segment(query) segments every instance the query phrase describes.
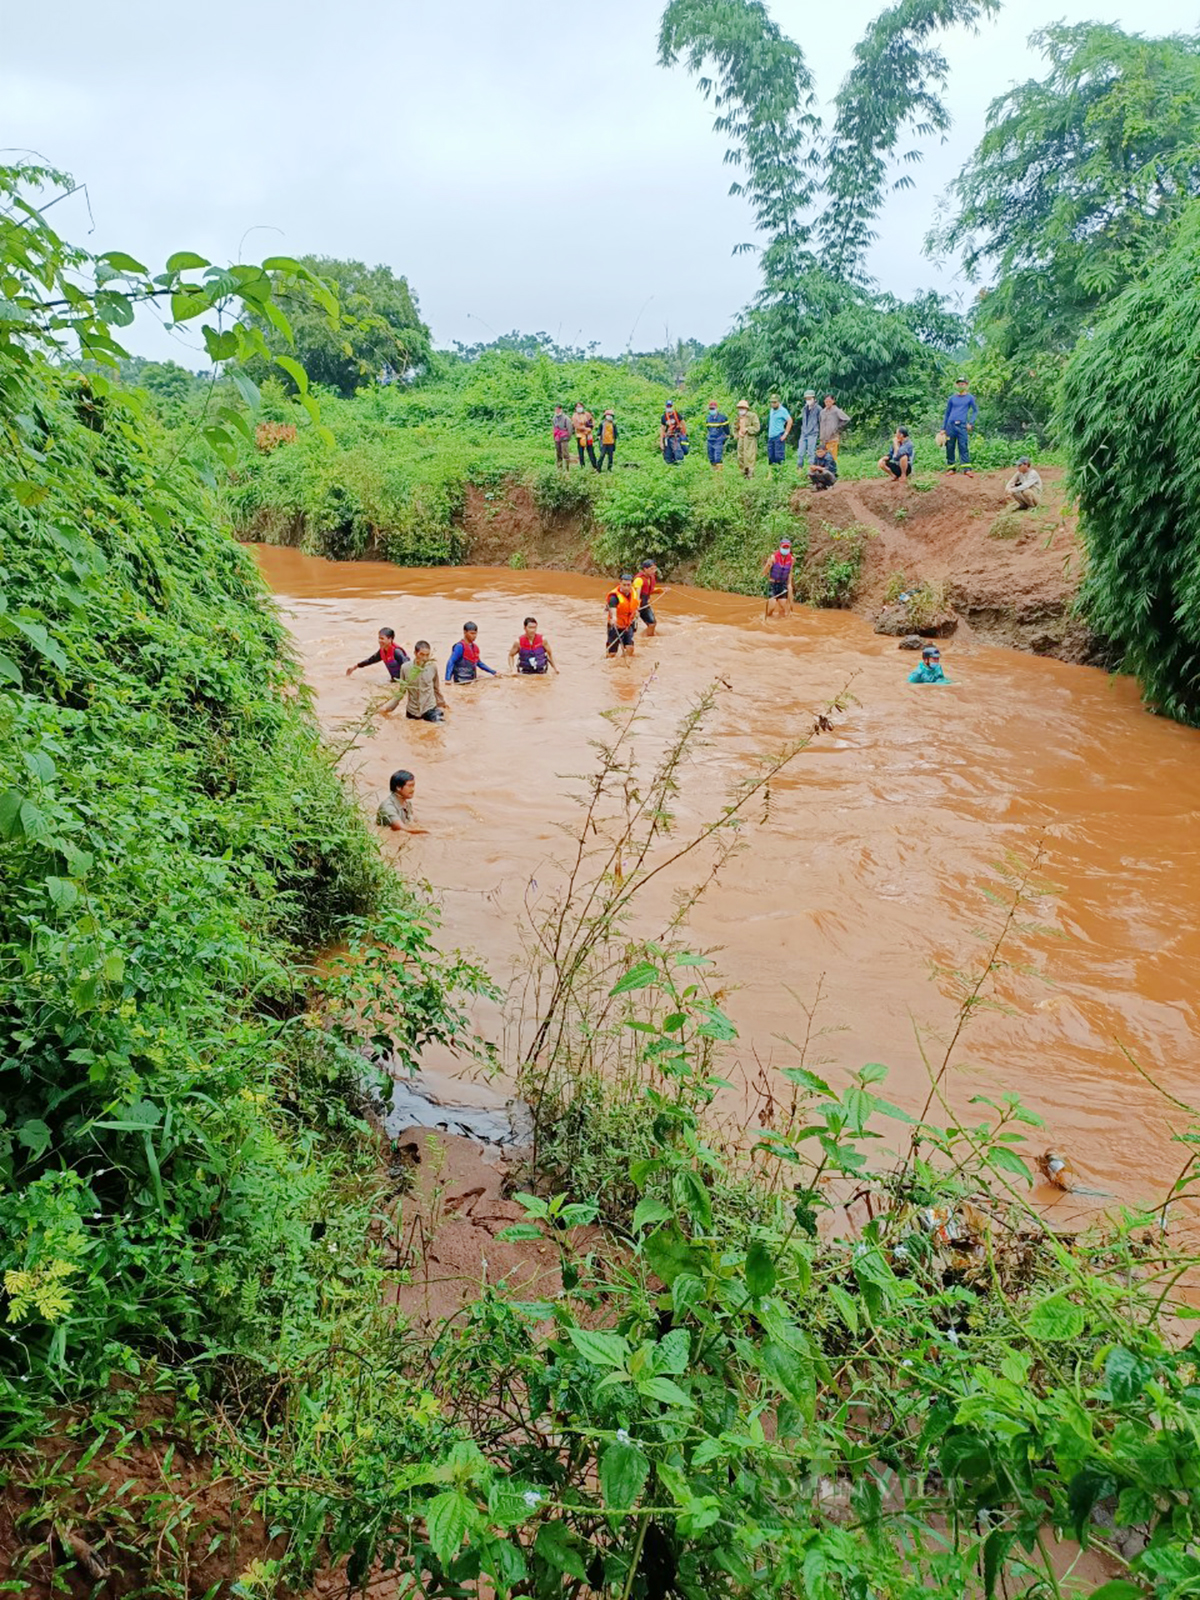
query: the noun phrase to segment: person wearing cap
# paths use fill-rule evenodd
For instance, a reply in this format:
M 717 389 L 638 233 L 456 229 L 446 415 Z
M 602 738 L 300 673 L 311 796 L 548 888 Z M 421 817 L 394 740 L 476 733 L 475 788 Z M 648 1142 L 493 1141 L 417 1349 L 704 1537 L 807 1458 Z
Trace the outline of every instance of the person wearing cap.
M 556 405 L 552 422 L 552 426 L 556 455 L 556 468 L 568 473 L 570 464 L 570 444 L 572 436 L 572 426 L 571 419 L 561 404 Z
M 900 426 L 895 433 L 892 445 L 887 456 L 879 460 L 878 465 L 879 470 L 889 473 L 894 481 L 907 480 L 911 475 L 914 465 L 915 453 L 909 430 Z
M 790 412 L 783 405 L 779 393 L 772 393 L 769 400 L 767 455 L 768 465 L 778 465 L 784 463 L 786 440 L 792 428 L 792 418 Z
M 942 684 L 951 682 L 946 678 L 942 667 L 939 647 L 931 644 L 923 647 L 921 664 L 910 673 L 907 682 L 914 684 Z
M 650 602 L 658 587 L 658 570 L 653 558 L 646 558 L 642 563 L 638 574 L 633 582 L 632 591 L 638 606 L 638 616 L 641 623 L 645 625 L 647 638 L 656 634 L 656 615 Z
M 594 449 L 594 434 L 595 420 L 593 414 L 585 408 L 582 402 L 577 402 L 571 420 L 578 452 L 579 467 L 583 467 L 586 449 L 588 459 L 595 470 L 599 471 Z
M 1032 465 L 1029 456 L 1024 456 L 1018 461 L 1016 473 L 1005 486 L 1007 494 L 1014 500 L 1017 509 L 1032 509 L 1040 504 L 1043 485 L 1039 474 Z
M 707 458 L 714 469 L 722 468 L 724 451 L 730 434 L 729 418 L 719 409 L 717 400 L 710 400 L 705 418 Z
M 634 636 L 636 631 L 638 610 L 638 600 L 633 591 L 632 574 L 623 573 L 615 589 L 608 594 L 606 604 L 608 626 L 606 652 L 610 656 L 615 656 L 619 649 L 622 654 L 630 655 L 634 654 Z
M 476 623 L 469 621 L 463 624 L 463 637 L 452 648 L 445 671 L 445 682 L 465 683 L 475 681 L 480 671 L 494 677 L 497 673 L 482 661 L 477 641 L 478 628 Z
M 765 560 L 762 571 L 768 582 L 768 615 L 773 607 L 776 615 L 787 615 L 794 601 L 794 560 L 791 542 L 785 539 L 781 541 L 774 553 Z
M 660 447 L 666 464 L 681 464 L 688 450 L 686 425 L 682 416 L 675 407 L 673 401 L 667 400 L 660 422 Z
M 970 463 L 969 436 L 979 415 L 979 408 L 975 397 L 968 391 L 968 378 L 961 376 L 955 380 L 955 392 L 947 400 L 942 427 L 946 440 L 947 474 L 956 474 L 955 453 L 957 448 L 959 459 L 966 476 L 974 476 Z
M 838 472 L 836 456 L 831 447 L 825 443 L 819 443 L 813 464 L 809 468 L 810 485 L 815 490 L 826 490 L 832 487 L 837 480 Z
M 740 400 L 737 404 L 737 419 L 735 429 L 738 465 L 744 477 L 749 478 L 753 476 L 757 458 L 758 438 L 761 428 L 759 417 L 750 407 L 748 401 Z
M 608 409 L 604 413 L 599 432 L 600 438 L 600 457 L 598 470 L 602 471 L 607 461 L 608 471 L 612 471 L 616 445 L 618 437 L 618 431 L 613 409 Z
M 841 430 L 850 425 L 851 419 L 836 403 L 832 394 L 827 394 L 819 417 L 818 434 L 818 443 L 828 450 L 835 462 L 838 455 Z
M 817 401 L 816 393 L 812 389 L 805 391 L 804 404 L 801 415 L 798 454 L 798 464 L 801 470 L 807 465 L 811 465 L 819 440 L 821 408 Z

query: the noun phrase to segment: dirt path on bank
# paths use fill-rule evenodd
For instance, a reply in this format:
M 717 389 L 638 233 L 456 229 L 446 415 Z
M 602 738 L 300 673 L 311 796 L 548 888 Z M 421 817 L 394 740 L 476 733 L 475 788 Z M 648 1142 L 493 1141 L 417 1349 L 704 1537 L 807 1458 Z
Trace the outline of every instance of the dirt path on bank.
M 966 636 L 1075 662 L 1103 664 L 1103 648 L 1072 612 L 1084 566 L 1074 511 L 1066 503 L 1062 469 L 1048 467 L 1043 474 L 1044 504 L 1028 513 L 1012 510 L 1004 490 L 1008 470 L 900 484 L 890 479 L 844 480 L 832 491 L 818 496 L 801 487 L 793 498 L 793 508 L 808 526 L 807 566 L 814 569 L 837 550 L 837 536 L 859 529 L 866 533 L 863 567 L 851 609 L 873 621 L 893 579 L 911 589 L 927 583 L 943 591 Z M 590 529 L 580 515 L 543 516 L 523 484 L 507 484 L 488 491 L 468 487 L 462 523 L 468 561 L 474 564 L 598 574 L 590 546 Z M 684 582 L 694 575 L 694 562 L 685 562 L 671 575 Z

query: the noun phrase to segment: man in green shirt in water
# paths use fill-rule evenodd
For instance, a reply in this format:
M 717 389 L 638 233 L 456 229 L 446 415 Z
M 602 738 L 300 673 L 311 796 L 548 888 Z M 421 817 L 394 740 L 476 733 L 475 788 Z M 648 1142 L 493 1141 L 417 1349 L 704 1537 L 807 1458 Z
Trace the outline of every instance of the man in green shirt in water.
M 945 684 L 951 682 L 945 677 L 940 660 L 940 651 L 937 646 L 929 645 L 923 649 L 921 665 L 914 669 L 910 674 L 907 681 L 914 684 Z

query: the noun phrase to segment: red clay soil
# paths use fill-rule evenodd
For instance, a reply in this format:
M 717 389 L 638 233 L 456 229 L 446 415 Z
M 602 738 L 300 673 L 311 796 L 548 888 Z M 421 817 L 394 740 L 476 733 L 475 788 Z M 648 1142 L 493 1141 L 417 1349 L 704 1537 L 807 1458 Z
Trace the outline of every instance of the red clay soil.
M 856 525 L 867 530 L 863 574 L 853 609 L 873 618 L 882 604 L 890 579 L 902 574 L 909 589 L 923 582 L 944 587 L 948 604 L 970 632 L 989 641 L 1073 661 L 1095 661 L 1101 658 L 1101 648 L 1071 611 L 1083 568 L 1074 515 L 1065 508 L 1061 470 L 1046 469 L 1044 503 L 1030 512 L 1011 509 L 1004 491 L 1006 471 L 942 478 L 928 489 L 887 481 L 844 482 L 823 496 L 797 495 L 797 507 L 807 506 L 811 529 L 810 560 L 832 546 L 824 525 L 842 530 Z
M 285 1539 L 271 1536 L 246 1487 L 223 1475 L 211 1457 L 192 1448 L 185 1430 L 174 1423 L 174 1403 L 163 1397 L 141 1398 L 127 1422 L 113 1425 L 90 1460 L 83 1462 L 86 1449 L 97 1442 L 82 1423 L 73 1429 L 69 1417 L 30 1451 L 9 1453 L 0 1480 L 0 1593 L 20 1594 L 26 1600 L 92 1596 L 225 1594 L 253 1561 L 283 1554 Z
M 598 574 L 601 570 L 591 557 L 588 532 L 576 515 L 544 517 L 535 506 L 528 487 L 510 481 L 488 492 L 468 484 L 462 522 L 466 548 L 465 560 L 471 565 L 514 566 Z
M 127 1423 L 117 1425 L 87 1463 L 82 1460 L 96 1432 L 68 1415 L 30 1450 L 10 1452 L 0 1466 L 0 1591 L 36 1600 L 69 1597 L 173 1596 L 227 1600 L 236 1581 L 257 1563 L 285 1554 L 286 1534 L 272 1536 L 252 1502 L 254 1487 L 228 1477 L 212 1454 L 193 1449 L 168 1397 L 140 1398 Z M 527 1216 L 507 1194 L 513 1178 L 498 1152 L 459 1136 L 416 1128 L 397 1136 L 391 1170 L 404 1163 L 411 1186 L 397 1209 L 398 1232 L 388 1241 L 396 1268 L 385 1298 L 418 1334 L 435 1331 L 478 1295 L 482 1284 L 505 1281 L 515 1298 L 552 1299 L 562 1290 L 558 1251 L 543 1241 L 504 1242 L 496 1235 Z M 343 1563 L 317 1573 L 305 1593 L 307 1600 L 341 1600 L 350 1592 Z M 393 1600 L 401 1591 L 397 1574 L 376 1571 L 356 1593 L 374 1600 Z M 571 1236 L 576 1249 L 588 1250 L 598 1235 L 589 1228 Z

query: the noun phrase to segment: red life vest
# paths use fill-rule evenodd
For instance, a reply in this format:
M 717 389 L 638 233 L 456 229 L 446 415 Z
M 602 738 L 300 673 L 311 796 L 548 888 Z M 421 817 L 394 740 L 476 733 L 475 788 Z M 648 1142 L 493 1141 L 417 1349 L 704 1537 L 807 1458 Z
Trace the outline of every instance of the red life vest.
M 480 657 L 480 651 L 477 643 L 464 638 L 461 642 L 462 652 L 462 659 L 473 666 L 478 664 Z
M 643 604 L 647 603 L 655 591 L 656 585 L 656 579 L 653 574 L 648 571 L 642 571 L 636 581 L 639 592 L 639 598 Z
M 543 669 L 547 661 L 543 639 L 539 632 L 531 641 L 524 632 L 517 641 L 516 646 L 519 658 L 519 665 L 536 670 Z
M 778 548 L 773 555 L 770 573 L 771 580 L 775 582 L 786 582 L 792 570 L 794 561 L 792 554 L 784 555 Z

